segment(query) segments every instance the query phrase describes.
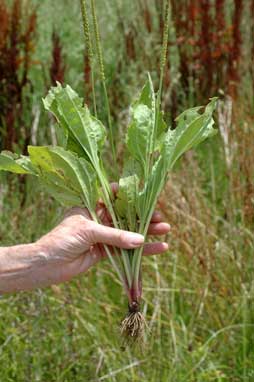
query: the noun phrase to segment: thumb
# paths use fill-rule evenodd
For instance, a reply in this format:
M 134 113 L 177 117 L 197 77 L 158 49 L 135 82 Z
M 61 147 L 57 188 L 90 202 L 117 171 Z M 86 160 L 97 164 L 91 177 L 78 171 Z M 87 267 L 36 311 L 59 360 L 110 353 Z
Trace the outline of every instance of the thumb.
M 136 248 L 141 246 L 144 242 L 144 237 L 140 234 L 135 233 L 114 228 L 105 226 L 94 222 L 91 222 L 90 240 L 94 243 L 92 244 L 100 243 L 127 249 Z

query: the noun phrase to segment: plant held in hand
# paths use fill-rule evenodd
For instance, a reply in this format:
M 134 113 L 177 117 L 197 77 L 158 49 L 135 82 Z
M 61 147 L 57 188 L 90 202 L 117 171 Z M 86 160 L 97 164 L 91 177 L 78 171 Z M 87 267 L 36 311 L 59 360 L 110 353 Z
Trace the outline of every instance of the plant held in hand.
M 216 107 L 217 99 L 213 97 L 206 107 L 197 107 L 186 110 L 176 120 L 176 128 L 172 130 L 166 126 L 160 106 L 164 69 L 166 57 L 169 18 L 168 3 L 166 3 L 166 15 L 161 59 L 159 91 L 155 94 L 150 74 L 138 98 L 131 106 L 131 120 L 126 133 L 126 149 L 122 175 L 118 180 L 119 187 L 116 197 L 113 195 L 108 176 L 103 165 L 102 152 L 106 139 L 106 130 L 103 125 L 89 110 L 75 91 L 68 84 L 65 88 L 60 84 L 52 88 L 43 102 L 46 109 L 54 115 L 58 123 L 57 132 L 58 146 L 28 147 L 29 156 L 17 156 L 9 152 L 1 152 L 0 157 L 0 170 L 34 175 L 51 195 L 65 206 L 85 206 L 94 220 L 100 222 L 96 212 L 96 201 L 101 198 L 111 216 L 114 227 L 139 233 L 146 237 L 150 221 L 158 198 L 176 161 L 187 151 L 216 133 L 214 127 L 213 113 Z M 142 293 L 141 270 L 141 262 L 143 247 L 131 250 L 118 249 L 105 246 L 105 250 L 122 284 L 127 296 L 129 310 L 121 325 L 121 332 L 128 341 L 134 342 L 142 336 L 145 323 L 140 307 Z M 109 107 L 104 75 L 103 61 L 100 60 L 106 103 L 109 112 Z M 81 0 L 83 17 L 86 18 L 86 1 Z M 91 0 L 96 30 L 98 35 L 94 4 Z M 110 127 L 110 143 L 114 145 L 112 131 Z M 85 31 L 88 31 L 88 23 L 84 19 Z M 100 45 L 96 44 L 101 58 Z M 109 128 L 111 125 L 110 114 L 108 120 Z M 116 148 L 112 148 L 113 158 Z
M 216 98 L 212 99 L 205 108 L 197 107 L 185 111 L 177 119 L 177 124 L 174 130 L 168 129 L 163 119 L 163 114 L 156 106 L 156 99 L 150 75 L 138 98 L 131 106 L 131 120 L 126 135 L 126 152 L 122 176 L 118 181 L 119 187 L 116 198 L 113 196 L 108 177 L 103 166 L 101 154 L 106 138 L 106 131 L 102 123 L 93 116 L 76 93 L 70 86 L 63 87 L 59 84 L 51 89 L 47 97 L 43 100 L 45 108 L 55 115 L 58 122 L 58 146 L 28 146 L 29 156 L 19 156 L 5 151 L 0 154 L 0 170 L 34 175 L 51 195 L 65 206 L 85 206 L 95 221 L 100 221 L 95 212 L 96 202 L 100 196 L 111 215 L 115 227 L 138 232 L 146 237 L 150 220 L 158 198 L 167 180 L 167 176 L 180 156 L 207 138 L 215 134 L 213 112 L 216 106 Z M 140 311 L 140 305 L 142 292 L 141 285 L 141 260 L 143 248 L 131 250 L 123 250 L 113 249 L 113 253 L 121 255 L 112 257 L 112 252 L 109 248 L 105 247 L 108 256 L 122 283 L 128 298 L 129 312 L 126 318 L 122 322 L 121 333 L 134 341 L 141 336 L 144 328 L 144 318 Z

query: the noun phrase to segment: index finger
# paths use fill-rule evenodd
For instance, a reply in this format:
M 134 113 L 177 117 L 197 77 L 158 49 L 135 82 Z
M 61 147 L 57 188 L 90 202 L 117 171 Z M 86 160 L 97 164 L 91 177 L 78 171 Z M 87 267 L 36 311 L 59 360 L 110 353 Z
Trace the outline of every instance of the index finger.
M 118 191 L 119 187 L 118 183 L 116 182 L 112 182 L 111 184 L 110 182 L 110 187 L 112 191 L 114 197 L 115 197 Z M 99 198 L 97 202 L 97 204 L 99 207 L 104 206 L 104 202 L 103 202 L 102 198 Z
M 158 211 L 154 211 L 154 212 L 151 218 L 150 222 L 153 223 L 158 223 L 162 221 L 163 219 L 162 214 Z
M 110 184 L 111 188 L 112 191 L 114 196 L 116 196 L 116 192 L 117 193 L 119 189 L 119 184 L 117 182 L 113 182 Z

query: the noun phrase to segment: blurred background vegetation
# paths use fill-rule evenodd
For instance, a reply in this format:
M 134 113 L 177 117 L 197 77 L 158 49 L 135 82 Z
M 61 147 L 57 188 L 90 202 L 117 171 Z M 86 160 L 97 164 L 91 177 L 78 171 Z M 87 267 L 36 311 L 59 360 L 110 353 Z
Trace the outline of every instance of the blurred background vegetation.
M 217 115 L 218 135 L 198 149 L 187 154 L 171 177 L 159 202 L 159 207 L 172 227 L 168 240 L 170 248 L 168 254 L 144 259 L 144 308 L 150 329 L 143 354 L 130 350 L 121 353 L 118 326 L 126 307 L 125 298 L 109 264 L 105 261 L 92 270 L 69 283 L 41 290 L 0 297 L 0 381 L 66 381 L 158 382 L 254 381 L 254 309 L 253 305 L 254 193 L 254 101 L 254 0 L 169 0 L 171 9 L 167 66 L 164 82 L 163 105 L 168 124 L 174 127 L 174 119 L 185 108 L 206 103 L 211 96 L 220 95 Z M 84 97 L 86 103 L 92 108 L 91 70 L 82 32 L 79 1 L 0 0 L 0 148 L 26 154 L 26 145 L 55 144 L 55 131 L 53 122 L 43 110 L 41 99 L 55 82 L 68 83 Z M 128 106 L 144 83 L 147 70 L 151 73 L 154 83 L 158 84 L 159 60 L 163 26 L 163 0 L 96 0 L 105 63 L 107 83 L 119 161 L 121 157 L 123 137 L 128 121 Z M 33 241 L 53 227 L 61 218 L 64 211 L 29 178 L 0 174 L 0 244 L 8 245 Z M 98 115 L 108 125 L 98 65 L 95 65 L 95 84 Z M 106 150 L 104 159 L 113 166 Z

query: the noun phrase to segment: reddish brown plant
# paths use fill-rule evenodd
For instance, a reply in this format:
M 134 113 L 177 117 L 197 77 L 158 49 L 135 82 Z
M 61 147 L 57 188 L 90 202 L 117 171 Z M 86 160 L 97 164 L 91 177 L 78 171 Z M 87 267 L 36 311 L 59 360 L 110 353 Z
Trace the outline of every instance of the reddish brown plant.
M 213 82 L 213 74 L 214 72 L 213 67 L 212 50 L 211 45 L 212 35 L 212 31 L 211 8 L 211 2 L 208 0 L 200 0 L 200 4 L 201 28 L 199 40 L 200 56 L 199 55 L 200 61 L 200 65 L 202 69 L 202 76 L 200 79 L 200 86 L 202 93 L 205 93 L 205 89 L 211 89 Z
M 239 72 L 238 72 L 241 55 L 242 36 L 241 35 L 241 21 L 243 10 L 243 0 L 234 0 L 233 28 L 233 32 L 232 41 L 229 58 L 228 72 L 229 90 L 230 95 L 235 98 L 237 94 L 237 84 L 239 80 Z
M 14 146 L 18 147 L 22 153 L 25 153 L 25 148 L 29 142 L 30 138 L 30 123 L 27 127 L 22 117 L 24 98 L 24 89 L 29 83 L 28 73 L 32 62 L 32 57 L 34 49 L 34 43 L 36 24 L 36 10 L 32 8 L 29 12 L 29 3 L 24 4 L 22 0 L 14 0 L 11 8 L 9 8 L 4 0 L 0 0 L 0 95 L 1 93 L 0 102 L 2 133 L 0 137 L 1 149 L 14 150 Z
M 63 50 L 59 35 L 56 31 L 53 31 L 52 36 L 52 60 L 50 68 L 50 76 L 51 84 L 55 86 L 56 82 L 64 83 L 64 78 L 66 67 L 63 56 Z

